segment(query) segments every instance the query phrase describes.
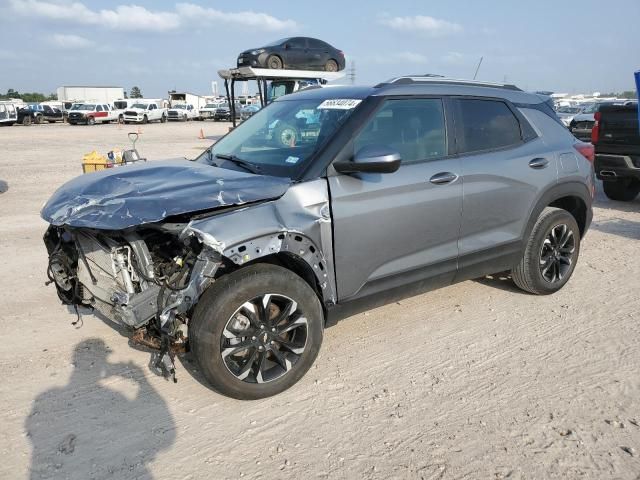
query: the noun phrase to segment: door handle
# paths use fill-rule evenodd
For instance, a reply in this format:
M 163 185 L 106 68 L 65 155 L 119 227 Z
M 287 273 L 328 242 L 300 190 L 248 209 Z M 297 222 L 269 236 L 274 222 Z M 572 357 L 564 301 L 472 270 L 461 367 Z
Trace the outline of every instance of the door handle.
M 443 185 L 451 183 L 458 179 L 458 175 L 450 172 L 442 172 L 434 175 L 428 180 L 435 185 Z
M 529 166 L 534 169 L 540 169 L 545 168 L 548 166 L 549 162 L 550 161 L 545 158 L 534 158 L 529 162 Z

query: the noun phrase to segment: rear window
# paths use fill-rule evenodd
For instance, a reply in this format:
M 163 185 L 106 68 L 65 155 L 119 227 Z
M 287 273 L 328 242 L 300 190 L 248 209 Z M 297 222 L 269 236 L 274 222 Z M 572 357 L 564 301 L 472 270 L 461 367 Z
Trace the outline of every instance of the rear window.
M 459 118 L 458 137 L 462 153 L 497 149 L 512 146 L 522 142 L 520 124 L 510 108 L 503 102 L 495 100 L 465 99 L 457 99 Z

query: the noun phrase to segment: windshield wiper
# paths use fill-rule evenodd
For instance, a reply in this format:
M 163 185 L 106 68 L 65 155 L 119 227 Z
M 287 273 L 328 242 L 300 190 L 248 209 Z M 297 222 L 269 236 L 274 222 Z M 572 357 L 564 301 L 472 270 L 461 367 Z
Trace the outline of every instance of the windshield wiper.
M 246 170 L 250 172 L 255 174 L 259 174 L 261 170 L 260 167 L 250 162 L 241 159 L 234 155 L 222 154 L 215 154 L 215 157 L 224 160 L 229 161 L 244 168 Z

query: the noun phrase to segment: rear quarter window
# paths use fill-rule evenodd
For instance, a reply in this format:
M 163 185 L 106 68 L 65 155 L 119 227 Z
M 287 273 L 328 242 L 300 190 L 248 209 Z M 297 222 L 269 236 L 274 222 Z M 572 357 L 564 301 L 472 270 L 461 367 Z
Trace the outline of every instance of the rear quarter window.
M 520 144 L 523 140 L 519 121 L 506 103 L 498 100 L 472 99 L 457 99 L 457 131 L 460 153 L 464 153 L 500 149 Z

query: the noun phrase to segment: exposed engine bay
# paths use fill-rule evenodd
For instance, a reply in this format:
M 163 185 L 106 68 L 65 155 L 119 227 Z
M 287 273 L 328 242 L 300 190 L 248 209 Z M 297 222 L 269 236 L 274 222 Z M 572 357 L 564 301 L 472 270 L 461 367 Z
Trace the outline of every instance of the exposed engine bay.
M 149 347 L 160 349 L 156 366 L 175 378 L 174 353 L 186 350 L 188 335 L 188 318 L 199 297 L 212 281 L 223 262 L 220 252 L 202 243 L 194 234 L 186 234 L 182 224 L 148 224 L 137 229 L 113 231 L 51 226 L 44 237 L 49 254 L 48 275 L 50 283 L 55 283 L 59 297 L 64 304 L 91 308 L 109 320 L 134 329 L 132 339 Z

